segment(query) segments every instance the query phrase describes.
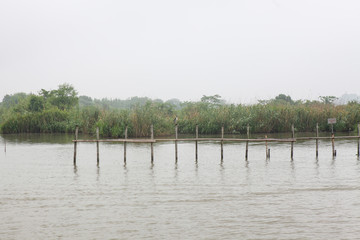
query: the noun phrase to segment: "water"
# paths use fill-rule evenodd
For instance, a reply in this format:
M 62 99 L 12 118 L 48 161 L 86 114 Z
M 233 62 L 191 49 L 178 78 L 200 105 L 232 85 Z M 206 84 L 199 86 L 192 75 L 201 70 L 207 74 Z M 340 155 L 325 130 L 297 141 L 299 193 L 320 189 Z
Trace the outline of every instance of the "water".
M 96 144 L 79 142 L 77 167 L 73 167 L 73 151 L 72 136 L 62 135 L 27 135 L 19 136 L 9 135 L 0 137 L 0 221 L 0 239 L 358 239 L 360 235 L 360 163 L 356 155 L 357 145 L 356 140 L 336 140 L 337 158 L 331 158 L 331 141 L 320 141 L 319 160 L 315 160 L 315 141 L 296 142 L 294 150 L 294 161 L 290 161 L 290 143 L 270 143 L 271 159 L 265 160 L 265 147 L 263 143 L 249 144 L 249 162 L 244 161 L 245 143 L 225 143 L 224 148 L 224 162 L 220 163 L 220 143 L 199 143 L 199 159 L 197 165 L 194 160 L 195 143 L 179 143 L 179 160 L 176 166 L 174 159 L 174 143 L 155 143 L 155 165 L 150 164 L 150 144 L 128 144 L 127 166 L 123 165 L 123 145 L 100 143 L 100 167 L 96 167 Z M 6 154 L 4 150 L 4 138 L 6 138 Z

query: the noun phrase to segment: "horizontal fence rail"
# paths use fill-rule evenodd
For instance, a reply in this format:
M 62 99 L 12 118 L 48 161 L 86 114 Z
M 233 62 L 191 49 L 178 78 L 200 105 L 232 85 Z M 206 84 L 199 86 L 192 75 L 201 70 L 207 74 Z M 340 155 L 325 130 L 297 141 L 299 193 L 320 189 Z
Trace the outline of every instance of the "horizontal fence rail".
M 169 139 L 163 138 L 165 139 L 110 139 L 88 140 L 72 140 L 72 142 L 119 142 L 140 143 L 147 143 L 166 142 L 179 141 L 183 142 L 190 141 L 188 142 L 199 141 L 215 141 L 222 142 L 220 141 L 233 142 L 296 142 L 296 139 L 288 138 L 290 139 L 278 139 L 274 138 L 260 139 L 246 139 L 224 138 L 191 138 L 173 139 Z

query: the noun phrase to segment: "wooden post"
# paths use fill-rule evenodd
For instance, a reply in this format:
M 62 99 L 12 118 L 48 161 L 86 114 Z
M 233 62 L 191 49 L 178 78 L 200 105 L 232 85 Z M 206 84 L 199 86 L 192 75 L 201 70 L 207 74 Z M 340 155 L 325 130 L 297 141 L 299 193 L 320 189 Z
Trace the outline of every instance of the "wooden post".
M 96 135 L 97 143 L 96 141 L 97 153 L 97 164 L 99 167 L 99 129 L 97 126 L 96 131 Z
M 224 126 L 222 126 L 221 131 L 221 161 L 223 161 L 223 145 L 224 131 Z
M 293 154 L 294 142 L 291 142 L 291 159 L 293 159 Z M 292 123 L 292 137 L 294 140 L 295 137 L 294 126 Z
M 319 133 L 319 127 L 317 122 L 316 127 L 316 158 L 318 158 L 318 145 L 319 139 L 318 141 Z
M 151 163 L 153 163 L 154 159 L 154 155 L 153 142 L 151 142 Z M 151 125 L 151 137 L 152 141 L 154 138 L 154 134 L 153 125 Z
M 332 136 L 332 156 L 335 157 L 336 156 L 335 143 L 334 134 L 333 132 L 331 138 Z
M 178 126 L 179 125 L 175 124 L 175 163 L 177 163 L 178 159 L 178 141 L 177 143 L 178 135 Z
M 266 149 L 266 158 L 268 158 L 268 145 L 267 141 L 265 141 Z M 267 135 L 265 135 L 265 139 L 267 139 Z
M 248 147 L 249 141 L 246 141 L 246 146 L 245 159 L 248 160 Z M 248 124 L 247 126 L 247 137 L 249 140 L 250 132 L 250 128 Z
M 198 137 L 198 125 L 196 125 L 196 133 L 195 148 L 195 155 L 196 163 L 198 160 L 198 139 L 197 141 Z
M 78 132 L 78 127 L 77 125 L 75 131 L 75 135 L 74 150 L 74 155 L 73 164 L 76 165 L 77 149 Z
M 124 164 L 126 164 L 126 146 L 127 142 L 125 140 L 124 145 Z M 125 139 L 129 138 L 128 137 L 128 127 L 126 127 L 125 130 Z
M 357 151 L 357 156 L 360 157 L 360 124 L 358 124 L 358 135 L 359 139 L 358 137 Z

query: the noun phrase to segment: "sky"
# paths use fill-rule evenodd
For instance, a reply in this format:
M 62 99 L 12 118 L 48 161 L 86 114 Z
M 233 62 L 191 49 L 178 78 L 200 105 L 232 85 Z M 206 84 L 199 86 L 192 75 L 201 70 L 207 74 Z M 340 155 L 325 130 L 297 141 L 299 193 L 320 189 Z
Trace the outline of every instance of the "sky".
M 72 84 L 80 95 L 85 95 L 95 98 L 113 98 L 126 99 L 133 96 L 167 99 L 177 98 L 184 101 L 197 101 L 204 95 L 220 95 L 227 101 L 237 103 L 250 103 L 262 99 L 270 99 L 281 93 L 289 95 L 294 99 L 307 99 L 316 100 L 320 96 L 340 96 L 345 93 L 360 94 L 360 1 L 356 0 L 165 0 L 51 0 L 0 0 L 0 101 L 5 95 L 19 92 L 36 93 L 41 89 L 52 90 L 64 83 Z

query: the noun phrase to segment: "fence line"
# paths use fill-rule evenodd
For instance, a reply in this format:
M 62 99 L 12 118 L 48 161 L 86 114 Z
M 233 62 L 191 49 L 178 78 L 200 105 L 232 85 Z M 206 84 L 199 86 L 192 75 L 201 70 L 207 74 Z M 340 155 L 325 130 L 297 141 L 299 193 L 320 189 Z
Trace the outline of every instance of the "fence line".
M 96 129 L 96 139 L 88 140 L 78 139 L 78 128 L 76 126 L 74 144 L 74 165 L 76 165 L 77 151 L 77 143 L 82 142 L 95 142 L 97 150 L 97 164 L 99 165 L 100 158 L 99 147 L 99 142 L 120 142 L 124 143 L 124 164 L 126 164 L 126 143 L 151 143 L 151 163 L 154 163 L 154 150 L 153 143 L 172 141 L 175 143 L 175 161 L 177 164 L 178 158 L 178 142 L 195 142 L 195 160 L 197 163 L 198 157 L 198 141 L 205 141 L 220 142 L 221 148 L 221 163 L 223 160 L 224 151 L 223 146 L 224 142 L 246 142 L 245 159 L 247 162 L 248 158 L 248 152 L 249 142 L 265 142 L 266 158 L 270 158 L 270 150 L 268 147 L 268 142 L 276 142 L 291 143 L 291 153 L 290 157 L 293 161 L 294 153 L 294 143 L 299 140 L 316 140 L 316 158 L 318 158 L 319 140 L 329 139 L 332 143 L 332 156 L 336 158 L 335 139 L 358 139 L 357 146 L 357 156 L 360 157 L 360 124 L 358 124 L 358 136 L 336 136 L 332 133 L 332 137 L 319 137 L 319 132 L 318 123 L 316 126 L 316 137 L 295 137 L 295 129 L 293 124 L 292 127 L 292 138 L 267 138 L 267 134 L 264 138 L 250 139 L 250 127 L 247 125 L 247 138 L 224 138 L 224 127 L 221 128 L 221 138 L 200 138 L 198 132 L 198 127 L 196 124 L 196 133 L 195 138 L 178 138 L 178 125 L 175 123 L 175 138 L 163 138 L 155 139 L 153 125 L 151 125 L 150 132 L 151 137 L 144 139 L 128 139 L 128 127 L 125 128 L 125 139 L 99 139 L 99 128 Z

